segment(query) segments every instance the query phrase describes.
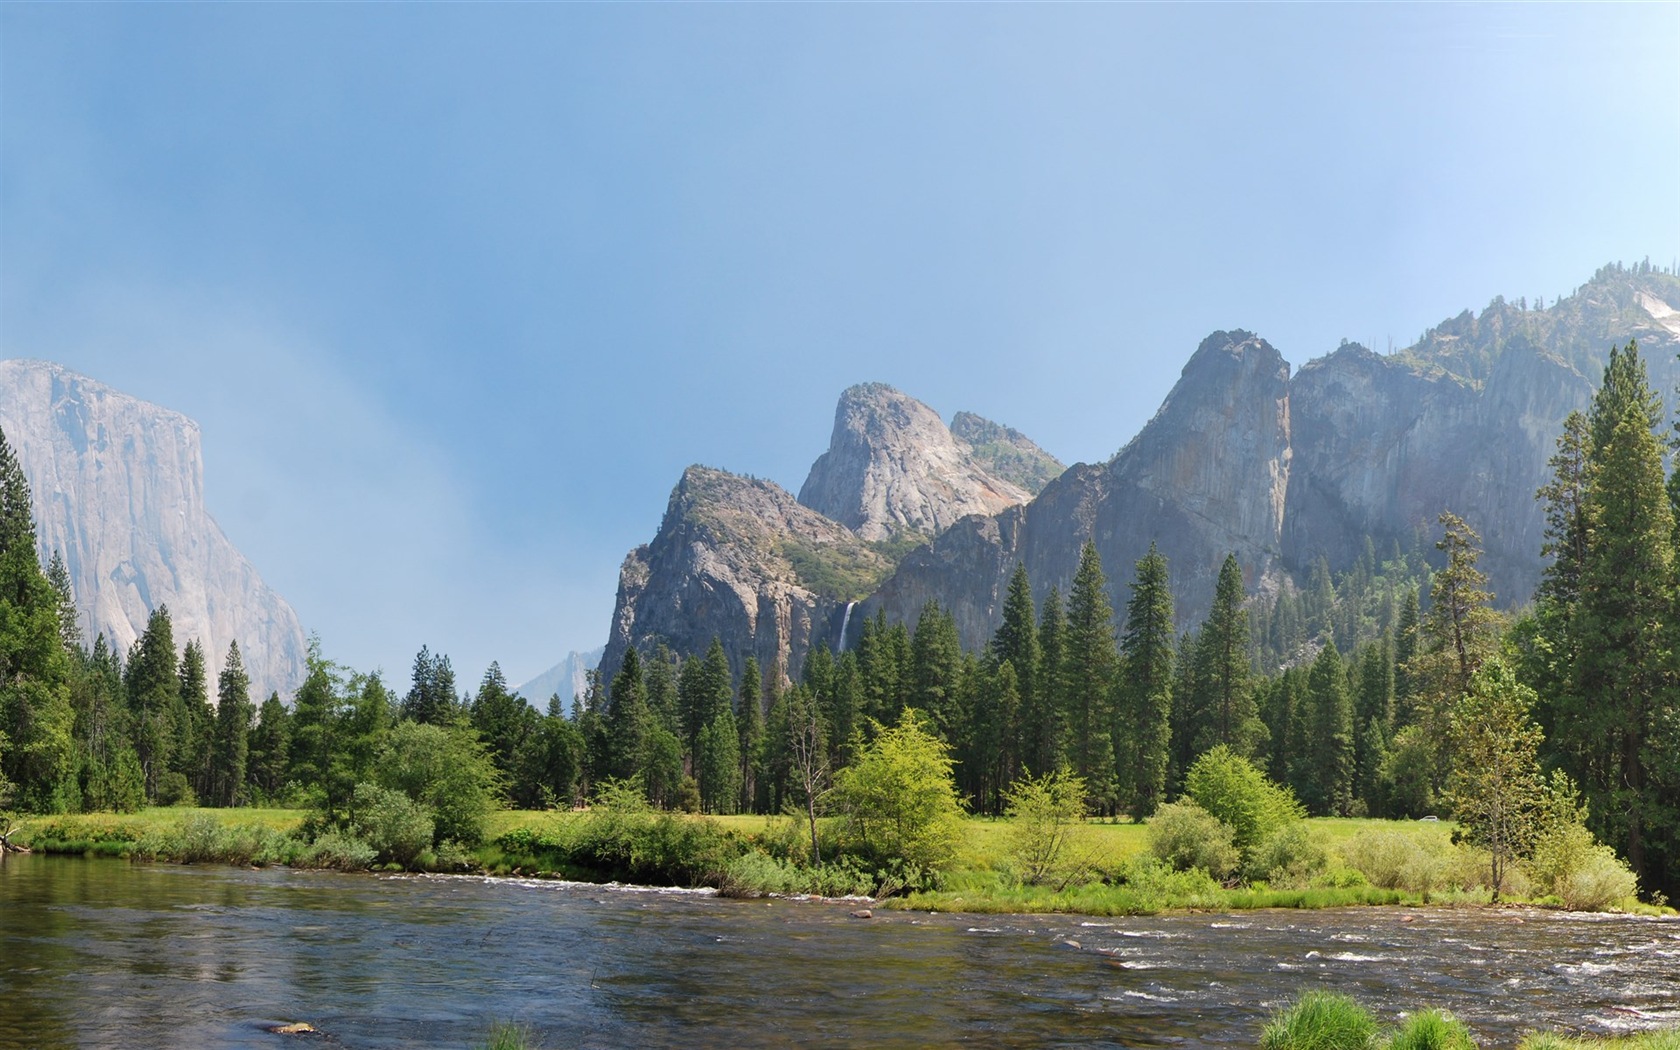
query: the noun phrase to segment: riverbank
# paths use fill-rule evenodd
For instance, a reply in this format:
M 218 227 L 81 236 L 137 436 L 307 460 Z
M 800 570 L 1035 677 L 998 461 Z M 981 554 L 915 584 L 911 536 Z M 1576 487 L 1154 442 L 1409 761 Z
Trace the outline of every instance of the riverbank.
M 969 818 L 953 865 L 939 873 L 869 869 L 823 842 L 826 864 L 811 864 L 804 825 L 786 818 L 692 816 L 664 813 L 505 811 L 492 815 L 488 840 L 474 849 L 428 849 L 407 866 L 376 864 L 371 849 L 339 836 L 303 837 L 307 812 L 302 810 L 156 808 L 133 814 L 92 814 L 31 818 L 13 835 L 14 842 L 43 853 L 175 862 L 365 870 L 420 870 L 654 885 L 711 886 L 728 896 L 796 895 L 876 897 L 885 909 L 1002 914 L 1064 913 L 1103 916 L 1151 915 L 1166 912 L 1490 903 L 1492 894 L 1480 881 L 1482 858 L 1452 840 L 1450 823 L 1321 818 L 1305 822 L 1304 859 L 1277 878 L 1220 883 L 1199 869 L 1175 870 L 1150 856 L 1145 826 L 1126 822 L 1082 822 L 1061 865 L 1028 879 L 1016 858 L 1016 827 L 1008 820 Z M 1562 902 L 1523 894 L 1520 886 L 1504 901 L 1553 908 Z M 1620 900 L 1611 908 L 1653 914 L 1671 912 Z M 838 832 L 825 823 L 821 841 Z

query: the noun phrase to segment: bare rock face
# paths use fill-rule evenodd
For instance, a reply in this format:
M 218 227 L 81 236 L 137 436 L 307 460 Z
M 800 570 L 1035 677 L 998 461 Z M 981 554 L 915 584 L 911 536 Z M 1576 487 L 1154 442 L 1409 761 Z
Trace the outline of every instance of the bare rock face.
M 747 656 L 755 656 L 766 674 L 797 671 L 811 645 L 837 645 L 848 605 L 873 589 L 892 567 L 885 557 L 844 526 L 805 507 L 778 485 L 700 466 L 689 467 L 673 491 L 656 539 L 630 553 L 623 564 L 611 633 L 600 664 L 606 678 L 617 672 L 628 646 L 648 653 L 662 642 L 681 655 L 703 653 L 715 635 L 722 639 L 734 674 L 739 677 Z
M 850 528 L 865 540 L 877 540 L 908 531 L 932 537 L 970 514 L 991 514 L 1031 499 L 1031 493 L 1020 484 L 1005 478 L 974 452 L 974 445 L 955 436 L 932 408 L 885 385 L 872 383 L 851 387 L 841 395 L 829 449 L 816 460 L 799 494 L 800 503 Z M 970 431 L 981 431 L 987 422 L 975 417 Z M 1025 445 L 1042 455 L 1042 450 L 1021 438 Z M 1007 437 L 999 432 L 992 443 L 998 444 Z M 1016 455 L 1029 454 L 1017 446 Z
M 1202 343 L 1156 416 L 1107 465 L 1075 465 L 1049 484 L 1033 502 L 986 519 L 967 519 L 905 559 L 898 570 L 859 611 L 867 616 L 884 607 L 889 618 L 914 621 L 924 602 L 935 600 L 952 611 L 966 647 L 978 647 L 996 630 L 1009 577 L 1018 562 L 1026 566 L 1039 602 L 1053 585 L 1066 597 L 1085 541 L 1094 541 L 1105 567 L 1112 601 L 1123 607 L 1131 568 L 1154 540 L 1171 563 L 1181 622 L 1195 609 L 1206 611 L 1224 554 L 1236 550 L 1251 588 L 1279 573 L 1285 503 L 1292 461 L 1288 365 L 1272 346 L 1247 332 L 1217 332 Z
M 138 637 L 155 607 L 168 605 L 177 642 L 199 639 L 213 675 L 219 673 L 230 642 L 237 640 L 258 702 L 272 690 L 287 696 L 303 677 L 306 638 L 294 612 L 229 541 L 205 509 L 199 427 L 187 417 L 128 396 L 52 363 L 11 359 L 0 363 L 0 425 L 16 450 L 32 490 L 43 555 L 55 549 L 64 556 L 88 640 L 102 632 L 120 653 Z

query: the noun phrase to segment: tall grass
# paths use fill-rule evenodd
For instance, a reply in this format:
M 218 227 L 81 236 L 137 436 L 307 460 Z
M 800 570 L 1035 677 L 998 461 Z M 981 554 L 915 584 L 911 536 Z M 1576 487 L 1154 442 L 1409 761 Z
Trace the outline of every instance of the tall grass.
M 1298 1002 L 1279 1013 L 1262 1031 L 1259 1050 L 1366 1050 L 1375 1044 L 1378 1033 L 1377 1021 L 1367 1010 L 1348 997 L 1320 990 L 1304 993 Z

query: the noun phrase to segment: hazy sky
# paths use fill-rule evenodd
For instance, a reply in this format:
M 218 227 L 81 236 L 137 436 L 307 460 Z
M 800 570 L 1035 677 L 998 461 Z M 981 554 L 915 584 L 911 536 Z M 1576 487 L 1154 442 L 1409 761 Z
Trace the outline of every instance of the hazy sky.
M 1066 462 L 1107 458 L 1151 415 L 1200 339 L 1221 327 L 1257 330 L 1297 365 L 1351 338 L 1383 348 L 1490 298 L 1565 294 L 1605 262 L 1680 255 L 1680 5 L 1579 6 L 1459 5 L 0 5 L 0 357 L 47 357 L 202 423 L 211 512 L 338 660 L 403 682 L 421 643 L 450 654 L 464 682 L 498 658 L 515 683 L 605 639 L 622 555 L 654 534 L 673 483 L 691 461 L 770 478 L 795 491 L 827 440 L 838 391 L 856 381 L 885 380 L 949 414 L 965 408 L 1022 429 Z

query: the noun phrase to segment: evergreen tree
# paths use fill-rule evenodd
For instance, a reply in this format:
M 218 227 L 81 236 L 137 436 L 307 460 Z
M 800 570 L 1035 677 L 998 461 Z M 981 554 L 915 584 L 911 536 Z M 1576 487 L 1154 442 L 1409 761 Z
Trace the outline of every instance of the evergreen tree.
M 273 804 L 286 800 L 290 754 L 290 713 L 277 694 L 273 692 L 260 708 L 257 724 L 249 738 L 247 777 L 254 799 L 263 804 Z
M 1070 592 L 1063 669 L 1067 748 L 1072 772 L 1085 781 L 1090 805 L 1112 812 L 1116 791 L 1113 696 L 1119 656 L 1112 621 L 1113 609 L 1106 592 L 1106 582 L 1095 543 L 1086 541 Z
M 537 730 L 522 751 L 521 773 L 515 785 L 514 797 L 520 806 L 569 809 L 576 799 L 582 772 L 584 745 L 582 732 L 578 724 L 566 717 L 557 694 L 551 696 L 546 713 L 539 721 Z
M 698 757 L 699 736 L 704 727 L 712 724 L 725 712 L 731 710 L 732 678 L 728 661 L 719 638 L 715 635 L 703 659 L 692 659 L 684 663 L 679 679 L 679 702 L 685 742 L 689 754 Z M 825 647 L 817 646 L 817 650 L 826 651 Z
M 56 598 L 62 644 L 68 653 L 79 653 L 84 645 L 72 584 L 66 564 L 60 552 L 54 548 L 47 571 L 47 577 Z
M 215 743 L 212 755 L 210 790 L 206 797 L 208 804 L 225 807 L 237 806 L 245 801 L 250 728 L 254 710 L 249 697 L 249 678 L 244 668 L 241 654 L 236 641 L 230 644 L 224 667 L 218 678 L 218 694 L 215 723 Z
M 1351 810 L 1355 752 L 1353 708 L 1348 692 L 1345 666 L 1335 646 L 1326 644 L 1313 664 L 1307 682 L 1307 750 L 1300 757 L 1306 766 L 1290 780 L 1302 785 L 1301 800 L 1314 815 L 1347 816 Z
M 1033 705 L 1025 714 L 1022 730 L 1022 765 L 1028 770 L 1041 776 L 1061 769 L 1068 761 L 1065 718 L 1067 687 L 1064 661 L 1067 623 L 1059 590 L 1052 586 L 1041 606 L 1038 634 L 1040 656 L 1039 671 L 1035 679 Z
M 334 761 L 338 746 L 342 686 L 337 667 L 324 658 L 318 636 L 310 636 L 306 658 L 306 677 L 294 695 L 291 726 L 288 779 L 297 783 L 311 798 L 311 805 L 336 822 L 349 805 L 354 782 L 344 779 L 342 767 Z
M 1191 730 L 1192 748 L 1197 755 L 1221 743 L 1244 759 L 1255 752 L 1267 733 L 1253 696 L 1253 679 L 1249 651 L 1249 618 L 1243 603 L 1243 582 L 1240 568 L 1233 553 L 1222 563 L 1209 616 L 1200 629 L 1196 654 L 1195 691 L 1190 708 L 1194 722 Z
M 653 655 L 642 663 L 649 717 L 656 724 L 677 735 L 686 742 L 688 738 L 684 732 L 681 695 L 683 691 L 682 681 L 689 675 L 700 670 L 699 660 L 681 661 L 662 640 L 655 648 Z
M 911 641 L 912 665 L 912 704 L 929 718 L 934 732 L 948 742 L 958 735 L 961 713 L 962 666 L 963 654 L 954 619 L 935 602 L 930 601 L 923 608 Z
M 416 657 L 413 667 L 411 688 L 402 703 L 402 718 L 424 724 L 451 725 L 460 723 L 460 713 L 456 692 L 456 683 L 449 657 L 443 654 L 432 654 L 424 644 Z
M 646 739 L 652 729 L 640 658 L 634 647 L 626 648 L 619 671 L 612 681 L 609 704 L 603 729 L 606 748 L 606 776 L 622 779 L 637 779 Z
M 173 750 L 172 770 L 180 774 L 190 786 L 194 799 L 206 797 L 211 794 L 210 781 L 214 731 L 214 713 L 210 705 L 208 690 L 208 674 L 202 646 L 196 639 L 191 639 L 183 652 L 178 670 L 180 706 L 176 723 L 176 740 Z M 173 801 L 192 802 L 183 796 Z
M 64 644 L 60 597 L 41 569 L 37 554 L 30 491 L 14 452 L 0 432 L 0 796 L 8 780 L 16 786 L 18 804 L 29 810 L 60 810 L 74 807 L 77 802 L 76 753 L 72 736 L 74 717 L 69 688 L 71 664 Z
M 146 628 L 136 642 L 126 663 L 125 689 L 133 716 L 133 743 L 142 770 L 147 800 L 157 800 L 159 782 L 168 770 L 177 736 L 176 725 L 181 704 L 172 624 L 167 606 L 161 605 L 149 615 Z
M 498 662 L 493 662 L 485 673 L 470 708 L 470 723 L 479 733 L 504 784 L 510 786 L 516 782 L 521 752 L 538 729 L 539 716 L 523 698 L 510 690 Z
M 1403 594 L 1395 631 L 1394 656 L 1394 669 L 1395 729 L 1417 723 L 1416 699 L 1417 687 L 1410 667 L 1418 652 L 1421 617 L 1418 592 L 1416 588 L 1407 588 Z
M 1015 678 L 1017 697 L 1017 720 L 1005 730 L 1011 742 L 1014 764 L 1029 764 L 1039 757 L 1043 743 L 1039 737 L 1046 722 L 1035 687 L 1039 672 L 1040 653 L 1035 610 L 1028 574 L 1023 564 L 1018 562 L 1010 580 L 1002 611 L 1002 621 L 990 644 L 990 656 L 994 665 L 1010 664 Z M 1042 775 L 1052 770 L 1036 770 Z
M 354 673 L 341 690 L 342 699 L 337 708 L 337 722 L 332 731 L 331 781 L 346 792 L 348 818 L 352 826 L 357 818 L 355 785 L 373 781 L 375 764 L 398 709 L 398 702 L 376 672 L 371 674 Z
M 1357 666 L 1358 679 L 1353 723 L 1356 731 L 1354 796 L 1368 800 L 1380 760 L 1371 749 L 1375 744 L 1377 751 L 1384 751 L 1394 723 L 1394 664 L 1388 637 L 1384 635 L 1375 642 L 1366 645 L 1359 656 Z M 1376 727 L 1375 735 L 1371 731 L 1372 726 Z
M 741 793 L 741 768 L 739 748 L 739 729 L 732 713 L 726 707 L 700 733 L 696 764 L 698 785 L 703 810 L 708 813 L 729 814 L 736 812 Z
M 1680 799 L 1680 777 L 1674 769 L 1674 646 L 1673 516 L 1665 489 L 1661 448 L 1653 429 L 1660 412 L 1634 343 L 1612 356 L 1590 417 L 1592 474 L 1584 511 L 1590 541 L 1580 578 L 1581 595 L 1572 625 L 1580 643 L 1572 690 L 1558 702 L 1554 723 L 1568 750 L 1570 771 L 1581 785 L 1598 835 L 1622 848 L 1627 862 L 1646 887 L 1673 888 L 1680 877 L 1676 868 L 1676 809 Z
M 762 675 L 756 658 L 749 656 L 746 660 L 740 685 L 737 724 L 739 732 L 739 747 L 742 790 L 741 807 L 744 812 L 758 811 L 758 774 L 762 765 L 765 734 Z
M 1118 759 L 1124 805 L 1135 820 L 1147 819 L 1165 799 L 1169 761 L 1174 667 L 1174 609 L 1166 560 L 1152 541 L 1148 553 L 1137 562 L 1126 613 L 1126 627 L 1120 646 L 1120 674 L 1118 696 Z

